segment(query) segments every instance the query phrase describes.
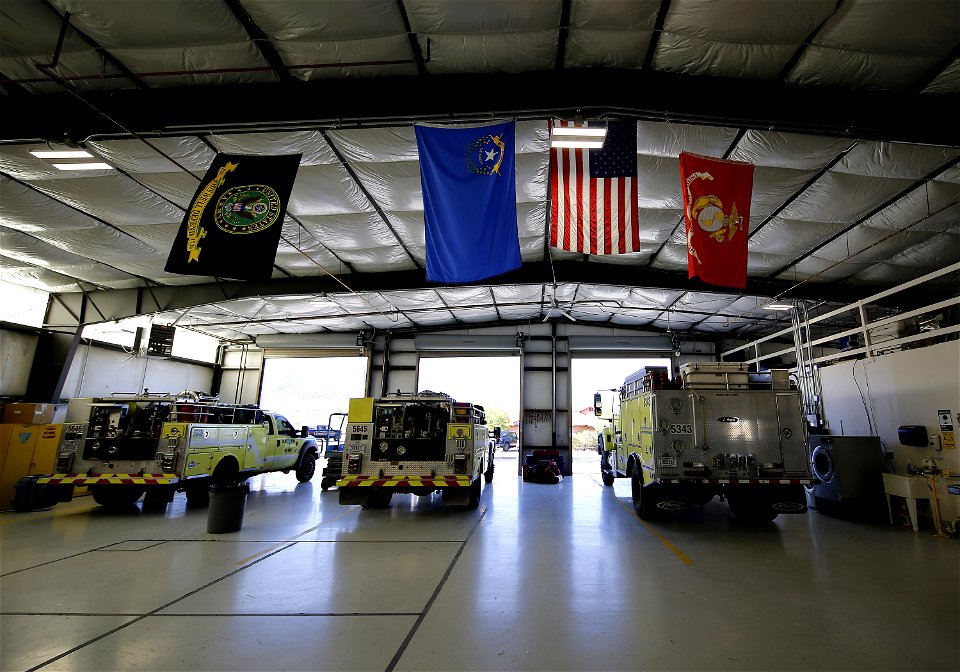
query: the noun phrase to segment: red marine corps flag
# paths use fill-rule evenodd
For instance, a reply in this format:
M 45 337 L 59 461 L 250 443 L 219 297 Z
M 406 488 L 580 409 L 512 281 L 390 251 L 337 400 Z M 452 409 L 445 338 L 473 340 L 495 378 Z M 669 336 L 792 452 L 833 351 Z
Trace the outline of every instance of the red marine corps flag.
M 754 166 L 748 163 L 718 159 L 687 153 L 680 153 L 680 163 L 688 257 L 688 278 L 699 277 L 704 283 L 742 289 L 746 286 L 747 242 Z

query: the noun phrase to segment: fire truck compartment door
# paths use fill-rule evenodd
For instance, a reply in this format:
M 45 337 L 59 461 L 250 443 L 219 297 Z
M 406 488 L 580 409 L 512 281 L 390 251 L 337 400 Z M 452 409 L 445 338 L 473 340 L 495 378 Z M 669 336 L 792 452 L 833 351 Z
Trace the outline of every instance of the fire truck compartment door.
M 209 475 L 211 466 L 211 453 L 207 452 L 192 452 L 188 455 L 184 470 L 183 477 L 186 478 Z

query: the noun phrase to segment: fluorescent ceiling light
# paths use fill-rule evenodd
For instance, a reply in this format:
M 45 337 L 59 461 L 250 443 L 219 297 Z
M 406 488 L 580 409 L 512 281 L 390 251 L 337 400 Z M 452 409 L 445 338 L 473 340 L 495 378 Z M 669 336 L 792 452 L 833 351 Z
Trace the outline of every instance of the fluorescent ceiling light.
M 37 150 L 28 152 L 32 155 L 38 158 L 49 159 L 67 159 L 94 158 L 89 152 L 82 150 Z
M 552 128 L 551 135 L 554 136 L 596 136 L 600 138 L 604 138 L 607 132 L 605 127 L 558 127 L 556 126 Z
M 771 303 L 762 307 L 765 309 L 770 310 L 783 311 L 792 310 L 793 306 L 786 304 Z
M 94 170 L 112 170 L 113 168 L 109 164 L 101 162 L 87 162 L 83 163 L 53 163 L 52 165 L 56 168 L 63 171 Z
M 556 126 L 551 129 L 550 144 L 551 148 L 574 148 L 601 149 L 607 130 L 605 126 L 595 127 L 573 126 Z

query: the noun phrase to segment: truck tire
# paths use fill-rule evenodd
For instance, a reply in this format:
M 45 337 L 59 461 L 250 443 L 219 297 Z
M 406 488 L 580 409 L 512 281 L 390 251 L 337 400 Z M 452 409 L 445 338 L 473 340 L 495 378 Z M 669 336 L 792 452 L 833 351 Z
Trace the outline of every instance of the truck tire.
M 302 483 L 310 481 L 314 475 L 316 468 L 316 458 L 313 453 L 307 452 L 301 457 L 300 464 L 297 466 L 295 474 L 298 481 Z
M 616 477 L 610 466 L 610 455 L 601 450 L 600 454 L 601 456 L 601 473 L 603 484 L 606 486 L 613 486 Z
M 476 509 L 479 505 L 481 494 L 481 484 L 479 476 L 470 484 L 470 492 L 468 504 L 465 506 L 469 510 Z
M 749 524 L 761 524 L 773 521 L 778 515 L 778 513 L 766 506 L 765 502 L 755 500 L 751 498 L 746 498 L 742 497 L 728 497 L 728 504 L 733 515 L 736 520 L 742 523 Z
M 199 484 L 192 484 L 185 489 L 186 501 L 187 508 L 193 509 L 209 507 L 209 487 L 210 483 L 205 480 Z
M 653 493 L 647 488 L 643 486 L 642 473 L 642 468 L 639 464 L 635 462 L 631 474 L 631 481 L 632 499 L 635 512 L 637 516 L 643 520 L 651 520 L 655 518 L 657 511 L 653 497 Z
M 368 493 L 366 502 L 361 506 L 364 508 L 385 508 L 389 507 L 392 497 L 393 492 L 390 488 L 371 488 L 371 491 Z
M 492 483 L 493 478 L 494 474 L 494 462 L 493 451 L 491 448 L 488 458 L 488 462 L 486 470 L 483 473 L 485 483 Z
M 129 508 L 144 495 L 146 488 L 142 487 L 116 486 L 111 486 L 90 486 L 91 495 L 95 502 L 107 509 L 115 510 Z
M 163 509 L 173 500 L 175 493 L 174 486 L 153 486 L 145 492 L 143 508 Z
M 321 489 L 325 490 L 330 488 L 334 486 L 337 482 L 337 478 L 330 476 L 324 476 L 321 480 Z

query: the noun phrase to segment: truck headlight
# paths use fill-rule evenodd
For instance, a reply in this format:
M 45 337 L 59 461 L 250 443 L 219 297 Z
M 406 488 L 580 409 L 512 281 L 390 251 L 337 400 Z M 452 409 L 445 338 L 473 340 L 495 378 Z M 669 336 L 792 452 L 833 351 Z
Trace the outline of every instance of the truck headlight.
M 403 455 L 407 452 L 407 449 L 402 445 L 401 445 L 396 448 L 396 452 L 398 456 L 402 456 Z
M 381 441 L 378 445 L 379 450 L 382 452 L 386 452 L 388 450 L 389 444 L 385 441 Z

